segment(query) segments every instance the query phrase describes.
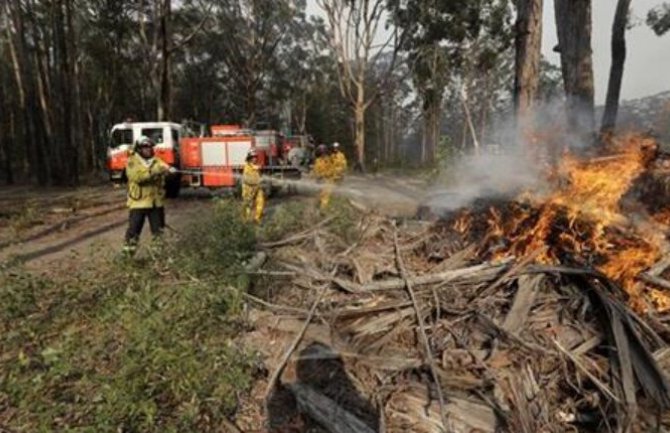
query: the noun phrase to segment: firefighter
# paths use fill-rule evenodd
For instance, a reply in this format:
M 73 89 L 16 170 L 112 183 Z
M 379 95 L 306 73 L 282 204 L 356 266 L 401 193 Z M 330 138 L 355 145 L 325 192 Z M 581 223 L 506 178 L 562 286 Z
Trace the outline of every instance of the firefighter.
M 164 187 L 166 175 L 172 173 L 177 171 L 155 156 L 154 147 L 154 141 L 143 135 L 135 144 L 134 148 L 129 157 L 126 168 L 126 174 L 128 181 L 128 194 L 127 205 L 129 209 L 129 223 L 125 238 L 124 252 L 132 256 L 136 251 L 140 236 L 146 219 L 148 218 L 152 235 L 156 238 L 162 234 L 165 226 L 165 220 L 164 203 L 165 191 Z
M 331 149 L 331 155 L 330 155 L 333 172 L 334 181 L 338 182 L 342 181 L 345 173 L 348 167 L 346 157 L 340 148 L 340 144 L 338 142 L 334 142 Z
M 330 197 L 334 188 L 335 179 L 332 160 L 328 148 L 325 144 L 321 144 L 316 148 L 315 155 L 316 159 L 314 164 L 313 173 L 316 179 L 324 183 L 321 189 L 319 199 L 320 205 L 320 209 L 325 210 L 328 206 L 330 201 Z
M 243 170 L 243 179 L 242 192 L 244 215 L 244 220 L 260 223 L 263 214 L 265 203 L 265 199 L 261 184 L 260 168 L 258 165 L 258 155 L 255 149 L 251 149 L 248 153 L 246 159 L 246 163 Z

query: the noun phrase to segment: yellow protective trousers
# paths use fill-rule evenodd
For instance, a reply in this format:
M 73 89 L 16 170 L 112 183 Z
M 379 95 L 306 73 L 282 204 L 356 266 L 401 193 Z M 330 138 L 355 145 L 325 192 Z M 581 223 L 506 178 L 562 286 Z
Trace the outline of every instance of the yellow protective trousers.
M 258 186 L 242 185 L 242 194 L 244 214 L 243 216 L 246 222 L 254 221 L 259 224 L 263 215 L 265 204 L 265 197 L 262 188 Z
M 320 209 L 326 209 L 329 205 L 332 194 L 335 186 L 333 181 L 327 179 L 323 184 L 319 195 Z

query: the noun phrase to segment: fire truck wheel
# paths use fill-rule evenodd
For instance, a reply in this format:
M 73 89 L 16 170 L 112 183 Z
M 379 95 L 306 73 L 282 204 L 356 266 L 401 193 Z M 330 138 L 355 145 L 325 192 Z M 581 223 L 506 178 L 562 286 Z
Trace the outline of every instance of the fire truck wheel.
M 165 183 L 165 192 L 167 198 L 176 198 L 179 196 L 181 185 L 181 180 L 179 176 L 167 176 Z

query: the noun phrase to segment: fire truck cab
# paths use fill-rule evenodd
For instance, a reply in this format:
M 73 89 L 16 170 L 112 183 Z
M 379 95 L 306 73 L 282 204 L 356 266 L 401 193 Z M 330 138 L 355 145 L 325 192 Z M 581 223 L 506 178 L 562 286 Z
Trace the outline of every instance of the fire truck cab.
M 183 134 L 182 124 L 170 122 L 125 122 L 112 126 L 107 153 L 107 167 L 111 180 L 118 183 L 126 181 L 125 170 L 127 161 L 134 144 L 143 136 L 149 137 L 156 144 L 155 149 L 156 156 L 172 166 L 179 169 L 179 144 Z M 179 176 L 170 176 L 166 181 L 166 194 L 170 197 L 178 196 L 180 185 Z

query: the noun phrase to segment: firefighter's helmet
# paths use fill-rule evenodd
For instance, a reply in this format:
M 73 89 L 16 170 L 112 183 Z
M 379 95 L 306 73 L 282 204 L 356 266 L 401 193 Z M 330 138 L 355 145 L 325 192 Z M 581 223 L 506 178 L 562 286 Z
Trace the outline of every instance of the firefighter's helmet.
M 258 152 L 256 151 L 257 150 L 253 148 L 249 150 L 247 154 L 246 161 L 248 162 L 258 157 Z
M 328 148 L 325 144 L 321 144 L 316 148 L 316 152 L 315 152 L 317 157 L 324 156 L 328 154 Z
M 142 147 L 154 147 L 155 143 L 149 137 L 145 136 L 141 136 L 137 142 L 135 146 L 139 148 Z
M 334 142 L 332 145 L 332 149 L 336 151 L 339 150 L 340 146 L 339 142 Z

